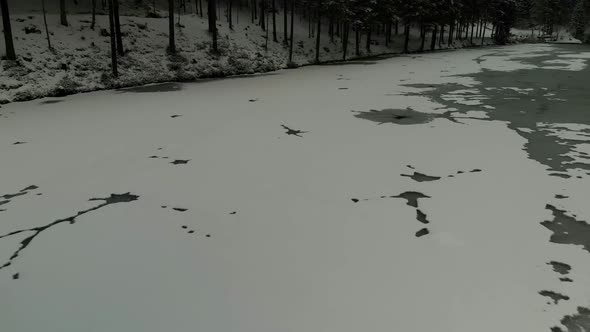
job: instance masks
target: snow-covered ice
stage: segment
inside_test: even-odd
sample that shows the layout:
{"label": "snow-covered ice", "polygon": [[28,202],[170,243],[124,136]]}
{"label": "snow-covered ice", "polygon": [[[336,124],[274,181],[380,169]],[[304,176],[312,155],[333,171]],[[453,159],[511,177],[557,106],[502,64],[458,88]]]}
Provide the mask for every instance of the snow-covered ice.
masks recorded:
{"label": "snow-covered ice", "polygon": [[[469,91],[456,96],[490,93],[471,75],[498,64],[498,71],[542,70],[517,58],[548,53],[554,48],[534,45],[429,54],[428,61],[410,57],[389,58],[371,65],[315,66],[252,77],[106,91],[6,105],[0,109],[0,196],[9,195],[0,217],[0,264],[12,262],[0,271],[0,327],[9,332],[154,331],[362,331],[449,332],[546,331],[579,307],[590,307],[590,255],[583,247],[549,242],[552,232],[539,223],[553,218],[549,203],[581,221],[590,219],[588,174],[574,180],[550,176],[546,165],[528,157],[526,135],[534,134],[527,128],[512,130],[509,121],[495,121],[489,104],[458,115],[411,84],[463,85]],[[408,110],[390,122],[380,124],[355,115],[373,110]],[[568,284],[547,263],[551,261],[565,262],[572,267]],[[556,305],[538,292],[547,289],[570,297]],[[62,220],[31,239],[15,259],[10,256],[40,227]],[[409,126],[394,123],[412,120],[413,112],[427,112],[428,117]],[[549,124],[541,128],[563,136],[570,130]],[[127,193],[139,197],[115,200],[109,195]]]}

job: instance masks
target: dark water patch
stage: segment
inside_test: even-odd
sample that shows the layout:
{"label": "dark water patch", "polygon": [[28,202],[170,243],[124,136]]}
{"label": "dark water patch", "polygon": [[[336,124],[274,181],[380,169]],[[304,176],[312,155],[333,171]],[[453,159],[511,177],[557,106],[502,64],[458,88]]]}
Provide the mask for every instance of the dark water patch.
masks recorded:
{"label": "dark water patch", "polygon": [[545,221],[541,223],[542,225],[553,232],[549,240],[554,243],[578,245],[582,246],[584,250],[590,252],[590,225],[584,221],[578,220],[566,214],[566,211],[559,209],[552,205],[547,204],[545,208],[553,212],[553,220]]}
{"label": "dark water patch", "polygon": [[554,196],[556,197],[554,198],[559,199],[565,199],[570,197],[567,196],[558,194]]}
{"label": "dark water patch", "polygon": [[375,122],[379,124],[392,123],[402,125],[409,125],[422,124],[430,122],[436,117],[434,115],[415,111],[410,108],[405,109],[394,109],[372,110],[361,112],[352,111],[356,113],[354,117]]}
{"label": "dark water patch", "polygon": [[571,176],[567,174],[561,173],[550,173],[549,175],[554,177],[558,177],[562,178],[567,179],[571,178]]}
{"label": "dark water patch", "polygon": [[480,169],[474,169],[469,172],[474,173],[478,173],[483,171]]}
{"label": "dark water patch", "polygon": [[156,159],[161,158],[155,155],[153,155],[148,158],[152,159]]}
{"label": "dark water patch", "polygon": [[416,210],[417,214],[416,219],[420,222],[424,224],[429,224],[430,222],[431,221],[427,220],[427,215],[424,213],[419,209]]}
{"label": "dark water patch", "polygon": [[358,60],[356,61],[334,62],[329,62],[318,64],[318,66],[338,66],[357,65],[374,65],[378,63],[374,61],[362,61]]}
{"label": "dark water patch", "polygon": [[186,233],[192,234],[196,232],[194,230],[190,230]]}
{"label": "dark water patch", "polygon": [[189,227],[186,225],[181,226],[182,229],[186,229]]}
{"label": "dark water patch", "polygon": [[302,137],[301,134],[308,133],[307,131],[303,131],[290,128],[285,125],[281,125],[281,127],[282,127],[286,130],[285,134],[290,135],[296,136],[298,137]]}
{"label": "dark water patch", "polygon": [[249,102],[256,102],[259,100],[256,98],[254,99],[249,99]]}
{"label": "dark water patch", "polygon": [[347,90],[350,88],[346,88],[343,87],[339,88],[337,89],[339,90]]}
{"label": "dark water patch", "polygon": [[358,203],[360,200],[356,198],[352,198],[351,201],[355,203]]}
{"label": "dark water patch", "polygon": [[547,290],[544,290],[539,292],[540,295],[551,298],[552,299],[554,304],[558,304],[560,300],[566,301],[570,299],[569,296],[564,295],[556,292]]}
{"label": "dark water patch", "polygon": [[550,330],[553,332],[586,332],[590,331],[590,308],[578,307],[576,314],[570,315],[565,316],[560,322],[568,329],[565,331],[559,327],[554,327]]}
{"label": "dark water patch", "polygon": [[28,142],[20,141],[16,141],[18,142],[14,142],[13,145],[22,145],[27,143]]}
{"label": "dark water patch", "polygon": [[177,118],[182,116],[183,115],[174,114],[176,115],[172,115],[169,117],[173,118]]}
{"label": "dark water patch", "polygon": [[419,192],[409,191],[408,191],[395,196],[391,196],[391,198],[401,198],[407,200],[406,204],[415,208],[418,208],[418,200],[422,198],[432,198]]}
{"label": "dark water patch", "polygon": [[[436,85],[430,84],[408,84],[404,86],[421,89],[423,91],[406,93],[406,95],[427,97],[434,102],[457,109],[454,113],[464,114],[480,107],[488,116],[487,121],[500,121],[508,123],[508,127],[527,140],[525,148],[530,158],[549,167],[554,172],[576,169],[590,170],[590,164],[571,164],[577,161],[570,155],[577,145],[584,142],[556,137],[554,131],[538,127],[538,123],[558,124],[562,123],[590,125],[590,90],[587,80],[590,75],[590,66],[580,71],[538,69],[524,69],[512,71],[498,71],[485,69],[478,73],[456,76],[469,78],[481,83],[476,97],[464,94],[459,95],[467,99],[476,98],[486,105],[475,106],[462,104],[458,101],[448,97],[458,90],[473,89],[473,87],[452,83]],[[573,46],[557,45],[555,50],[548,50],[541,56],[534,54],[528,57],[518,58],[516,61],[541,67],[546,66],[543,61],[559,59],[559,50],[571,50]],[[590,51],[589,46],[578,46],[574,52]],[[484,59],[495,54],[483,55],[480,60]],[[482,106],[492,106],[496,109],[487,109]],[[520,131],[519,128],[526,128],[528,131]],[[567,128],[562,131],[568,132]]]}
{"label": "dark water patch", "polygon": [[234,211],[229,214],[231,215],[233,215],[237,214],[237,211]]}
{"label": "dark water patch", "polygon": [[416,232],[415,236],[419,238],[424,236],[430,234],[430,231],[426,228],[424,228],[422,229],[417,232]]}
{"label": "dark water patch", "polygon": [[185,212],[189,210],[185,208],[173,207],[175,208],[171,208],[174,210],[180,212]]}
{"label": "dark water patch", "polygon": [[153,84],[147,85],[128,88],[118,89],[117,92],[128,93],[146,93],[165,92],[169,92],[180,91],[183,87],[181,83],[169,82],[170,83]]}
{"label": "dark water patch", "polygon": [[206,234],[205,236],[208,238],[212,237],[211,236],[211,234]]}
{"label": "dark water patch", "polygon": [[77,218],[89,213],[103,208],[112,204],[127,203],[135,201],[140,197],[129,193],[125,193],[123,194],[111,194],[110,196],[103,198],[93,198],[88,201],[102,201],[103,203],[91,208],[77,212],[76,214],[65,218],[56,220],[45,225],[26,229],[22,229],[10,232],[0,236],[0,240],[12,237],[19,234],[31,234],[20,242],[20,245],[3,265],[0,265],[0,270],[12,265],[13,262],[19,257],[21,253],[31,245],[35,239],[46,231],[57,225],[64,224],[74,224]]}
{"label": "dark water patch", "polygon": [[13,273],[12,279],[14,280],[18,280],[20,277],[20,273],[15,273],[14,275]]}
{"label": "dark water patch", "polygon": [[566,277],[563,277],[558,279],[561,281],[564,282],[572,282],[574,281],[570,278]]}
{"label": "dark water patch", "polygon": [[565,263],[554,261],[552,261],[546,264],[551,265],[554,271],[560,274],[565,275],[569,273],[571,269],[571,266]]}
{"label": "dark water patch", "polygon": [[189,160],[175,160],[171,162],[170,163],[170,164],[177,165],[182,165],[187,164],[191,161]]}
{"label": "dark water patch", "polygon": [[58,100],[48,100],[40,102],[39,104],[54,104],[63,102],[66,100],[60,99]]}
{"label": "dark water patch", "polygon": [[401,174],[401,176],[406,177],[408,177],[415,181],[420,182],[425,182],[436,181],[441,179],[441,177],[434,176],[430,176],[422,173],[416,172],[415,172],[411,175],[405,174]]}

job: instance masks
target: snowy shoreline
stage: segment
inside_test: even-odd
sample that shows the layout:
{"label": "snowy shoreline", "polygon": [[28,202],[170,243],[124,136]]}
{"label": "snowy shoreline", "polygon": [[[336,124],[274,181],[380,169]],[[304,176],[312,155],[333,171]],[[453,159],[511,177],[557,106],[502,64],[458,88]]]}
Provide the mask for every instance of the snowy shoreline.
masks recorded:
{"label": "snowy shoreline", "polygon": [[[259,27],[245,23],[235,30],[229,30],[225,25],[219,25],[221,55],[213,55],[208,52],[210,38],[206,29],[207,20],[196,15],[182,15],[180,19],[182,24],[178,29],[178,41],[179,53],[175,55],[166,54],[167,32],[166,20],[131,16],[121,17],[126,55],[119,59],[120,76],[115,79],[109,73],[110,61],[108,39],[105,35],[107,23],[105,16],[98,16],[96,30],[89,29],[88,15],[71,15],[70,27],[59,26],[57,15],[48,15],[53,51],[47,49],[41,14],[14,15],[14,26],[18,59],[16,63],[0,59],[0,104],[25,101],[48,97],[61,97],[73,94],[169,82],[195,82],[203,79],[220,78],[261,74],[288,68],[288,51],[281,39],[277,42],[268,41],[268,50],[265,50],[266,39]],[[373,36],[371,53],[367,53],[364,46],[358,57],[354,55],[354,45],[350,45],[346,61],[359,61],[402,56],[403,34],[393,36],[393,45],[385,46],[380,35]],[[316,65],[314,54],[315,38],[308,38],[305,23],[296,25],[294,59],[298,67]],[[328,35],[322,34],[322,52],[319,65],[343,63],[340,40],[331,41]],[[450,47],[443,42],[435,51],[447,51],[468,48],[497,46],[487,37],[482,45],[471,45],[468,40],[456,40]],[[418,50],[420,42],[418,28],[411,31],[410,50]],[[408,54],[433,52],[426,50],[422,52],[412,51]],[[366,44],[365,36],[361,36],[361,45]],[[248,22],[248,18],[244,17],[241,22]],[[425,45],[431,45],[428,37]]]}

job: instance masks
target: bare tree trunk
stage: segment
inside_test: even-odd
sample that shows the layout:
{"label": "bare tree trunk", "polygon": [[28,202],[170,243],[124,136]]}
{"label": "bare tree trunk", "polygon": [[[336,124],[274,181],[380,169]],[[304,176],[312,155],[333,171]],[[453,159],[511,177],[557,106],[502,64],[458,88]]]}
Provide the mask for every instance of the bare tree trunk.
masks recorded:
{"label": "bare tree trunk", "polygon": [[118,77],[117,60],[117,54],[115,24],[114,24],[113,1],[115,0],[108,0],[109,6],[108,10],[109,12],[109,20],[110,34],[111,54],[111,58],[112,72],[114,77]]}
{"label": "bare tree trunk", "polygon": [[47,21],[46,12],[45,0],[41,0],[42,4],[42,8],[44,23],[46,34],[46,38],[48,43],[48,47],[51,51],[52,48],[50,38],[50,34],[49,34]]}
{"label": "bare tree trunk", "polygon": [[405,23],[405,30],[404,35],[405,33],[404,49],[404,53],[409,53],[409,48],[410,30],[410,26],[407,22],[403,22]]}
{"label": "bare tree trunk", "polygon": [[367,33],[366,44],[366,49],[367,53],[371,53],[371,46],[372,28],[370,24],[368,27]]}
{"label": "bare tree trunk", "polygon": [[443,48],[442,47],[445,35],[445,24],[441,24],[441,29],[439,39],[439,48]]}
{"label": "bare tree trunk", "polygon": [[[233,30],[233,18],[232,14],[233,6],[233,0],[228,0],[228,16],[229,26],[230,30]],[[239,17],[239,12],[238,15]],[[241,0],[237,0],[239,1]]]}
{"label": "bare tree trunk", "polygon": [[436,41],[438,34],[438,25],[434,25],[434,26],[431,37],[431,43],[430,47],[431,51],[434,51],[436,48]]}
{"label": "bare tree trunk", "polygon": [[274,42],[278,42],[277,36],[276,25],[276,0],[272,0],[272,15],[273,33],[273,40]]}
{"label": "bare tree trunk", "polygon": [[14,47],[12,32],[10,20],[7,0],[0,0],[0,7],[2,12],[2,16],[4,35],[5,39],[6,57],[9,60],[16,60],[16,55]]}
{"label": "bare tree trunk", "polygon": [[481,41],[481,45],[484,45],[485,39],[485,35],[487,26],[487,22],[484,21],[483,28],[482,38]]}
{"label": "bare tree trunk", "polygon": [[122,40],[121,28],[120,24],[119,11],[119,5],[118,0],[112,0],[113,2],[113,10],[115,26],[116,34],[117,50],[119,55],[122,56],[124,55],[124,50]]}
{"label": "bare tree trunk", "polygon": [[360,28],[357,26],[355,30],[355,54],[357,57],[360,56]]}
{"label": "bare tree trunk", "polygon": [[294,38],[294,22],[295,4],[295,0],[291,0],[291,9],[290,36],[290,40],[289,59],[289,64],[293,63],[292,58],[293,58]]}
{"label": "bare tree trunk", "polygon": [[172,54],[176,53],[175,39],[174,22],[174,0],[168,0],[169,22],[169,41],[168,52]]}
{"label": "bare tree trunk", "polygon": [[200,16],[202,19],[204,14],[203,7],[203,3],[202,5],[203,0],[198,0],[199,2],[199,8]]}
{"label": "bare tree trunk", "polygon": [[92,14],[91,29],[93,30],[95,29],[96,21],[96,0],[92,0]]}
{"label": "bare tree trunk", "polygon": [[259,23],[263,31],[266,31],[266,19],[265,21],[266,13],[265,14],[266,10],[265,0],[261,0],[260,3]]}
{"label": "bare tree trunk", "polygon": [[66,11],[65,4],[65,0],[60,0],[60,21],[61,25],[66,26],[68,26]]}
{"label": "bare tree trunk", "polygon": [[315,62],[319,64],[320,48],[320,42],[321,22],[321,8],[322,4],[321,0],[318,0],[317,3],[318,8],[317,9],[317,26],[316,45],[316,49]]}
{"label": "bare tree trunk", "polygon": [[348,48],[349,34],[349,23],[347,22],[346,21],[343,25],[343,36],[342,41],[343,45],[342,50],[343,48],[343,60],[346,60]]}
{"label": "bare tree trunk", "polygon": [[283,8],[284,10],[283,15],[284,25],[283,23],[284,33],[284,42],[286,46],[288,43],[288,21],[287,10],[288,12],[287,4],[287,0],[283,0]]}
{"label": "bare tree trunk", "polygon": [[212,37],[212,48],[213,52],[218,53],[217,36],[218,31],[217,33],[216,21],[217,19],[216,14],[217,16],[216,0],[208,0],[208,14],[209,32],[211,33]]}

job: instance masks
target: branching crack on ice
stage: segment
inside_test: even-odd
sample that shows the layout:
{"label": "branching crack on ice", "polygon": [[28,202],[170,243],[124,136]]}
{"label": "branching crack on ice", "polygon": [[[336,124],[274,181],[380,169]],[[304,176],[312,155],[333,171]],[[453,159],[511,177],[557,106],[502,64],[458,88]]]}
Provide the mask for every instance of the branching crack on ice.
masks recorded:
{"label": "branching crack on ice", "polygon": [[20,242],[20,246],[14,252],[7,261],[0,265],[0,270],[4,269],[12,264],[26,248],[30,246],[34,239],[35,239],[43,232],[57,225],[64,223],[68,223],[72,224],[75,223],[76,219],[81,216],[113,204],[135,202],[139,197],[139,196],[128,193],[123,194],[112,194],[108,197],[102,198],[93,198],[88,201],[103,201],[103,203],[91,208],[77,212],[75,215],[56,220],[44,226],[39,226],[27,229],[23,229],[11,232],[0,236],[0,240],[14,236],[23,233],[29,233],[31,234]]}

